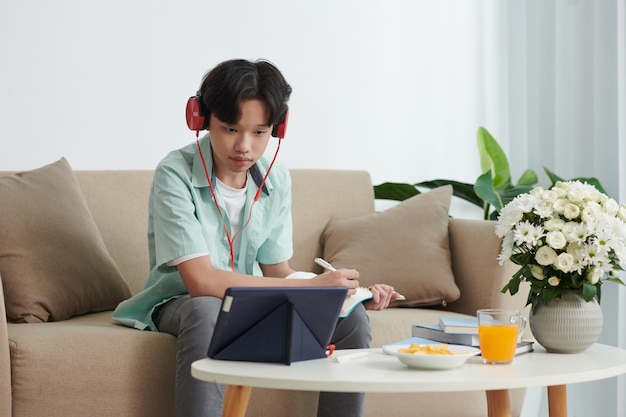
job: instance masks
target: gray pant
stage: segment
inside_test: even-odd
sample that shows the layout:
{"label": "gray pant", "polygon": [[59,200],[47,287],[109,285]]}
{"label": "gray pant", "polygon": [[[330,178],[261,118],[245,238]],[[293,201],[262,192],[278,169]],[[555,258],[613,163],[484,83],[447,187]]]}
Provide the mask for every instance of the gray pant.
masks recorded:
{"label": "gray pant", "polygon": [[[210,339],[213,333],[218,313],[221,306],[221,299],[210,297],[191,297],[187,295],[171,301],[160,308],[155,315],[155,321],[160,331],[177,336],[177,362],[175,390],[177,417],[221,417],[224,398],[224,389],[222,385],[197,380],[191,376],[191,365],[195,360],[206,358]],[[337,349],[366,348],[370,346],[371,338],[368,318],[364,307],[360,305],[347,317],[339,320],[331,341]],[[323,392],[319,394],[318,417],[359,417],[363,415],[364,393],[331,393]]]}

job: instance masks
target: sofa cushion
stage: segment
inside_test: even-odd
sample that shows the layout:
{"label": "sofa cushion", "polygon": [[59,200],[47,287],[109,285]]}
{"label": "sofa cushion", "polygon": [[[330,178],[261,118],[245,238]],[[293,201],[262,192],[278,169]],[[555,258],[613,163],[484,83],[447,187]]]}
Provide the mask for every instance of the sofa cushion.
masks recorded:
{"label": "sofa cushion", "polygon": [[112,309],[122,300],[130,296],[130,291],[108,251],[93,220],[71,168],[64,158],[54,163],[31,171],[0,177],[0,267],[8,320],[15,322],[41,322],[62,320],[75,315]]}
{"label": "sofa cushion", "polygon": [[159,417],[174,416],[174,387],[176,363],[176,338],[166,333],[160,332],[141,331],[113,324],[110,311],[74,317],[58,322],[23,324],[8,323],[13,390],[13,416],[32,416],[63,417],[74,416]]}
{"label": "sofa cushion", "polygon": [[330,221],[322,235],[323,257],[337,267],[358,269],[360,285],[368,286],[378,283],[389,284],[406,297],[406,301],[397,301],[392,305],[409,307],[446,304],[459,298],[461,293],[455,283],[451,265],[448,232],[448,215],[452,192],[452,186],[445,186],[412,197],[387,210],[362,217]]}

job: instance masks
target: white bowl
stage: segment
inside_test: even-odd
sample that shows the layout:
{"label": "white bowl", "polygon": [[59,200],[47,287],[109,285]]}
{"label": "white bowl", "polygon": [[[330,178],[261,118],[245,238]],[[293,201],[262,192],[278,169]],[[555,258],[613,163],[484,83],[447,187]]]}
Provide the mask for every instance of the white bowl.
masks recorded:
{"label": "white bowl", "polygon": [[383,348],[384,352],[397,357],[404,364],[411,368],[438,370],[450,369],[458,367],[464,364],[470,357],[478,355],[481,349],[469,346],[453,345],[448,345],[448,349],[454,354],[430,354],[408,353],[398,352],[398,349],[410,347],[408,345],[388,345]]}

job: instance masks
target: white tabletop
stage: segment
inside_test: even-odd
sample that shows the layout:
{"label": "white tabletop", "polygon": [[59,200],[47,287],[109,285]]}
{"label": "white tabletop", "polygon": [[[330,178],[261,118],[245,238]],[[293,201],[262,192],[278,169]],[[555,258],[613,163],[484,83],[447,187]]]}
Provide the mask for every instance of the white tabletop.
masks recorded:
{"label": "white tabletop", "polygon": [[[332,358],[295,362],[290,365],[228,361],[205,359],[192,363],[192,374],[195,378],[221,384],[296,390],[350,392],[441,392],[507,389],[534,386],[549,386],[603,379],[626,373],[626,350],[597,343],[581,354],[561,354],[547,353],[538,345],[535,352],[517,356],[511,365],[485,365],[479,357],[471,358],[459,368],[433,371],[410,369],[394,357],[384,353],[379,349],[369,349],[367,357],[339,363]],[[335,351],[334,356],[356,352],[352,351]]]}

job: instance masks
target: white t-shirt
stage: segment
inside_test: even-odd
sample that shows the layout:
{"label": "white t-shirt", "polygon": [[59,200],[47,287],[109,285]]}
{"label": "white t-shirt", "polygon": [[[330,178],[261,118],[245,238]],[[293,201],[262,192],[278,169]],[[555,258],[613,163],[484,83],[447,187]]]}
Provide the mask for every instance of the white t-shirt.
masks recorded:
{"label": "white t-shirt", "polygon": [[[231,239],[243,226],[243,215],[242,211],[245,205],[247,188],[247,181],[244,188],[238,189],[229,186],[217,179],[217,188],[223,198],[228,217],[230,219],[231,227],[230,233]],[[172,260],[166,263],[169,266],[176,266],[183,262],[202,256],[207,255],[206,253],[193,253]],[[237,234],[233,243],[233,248],[235,253],[238,253],[240,245],[240,238],[241,234]]]}

